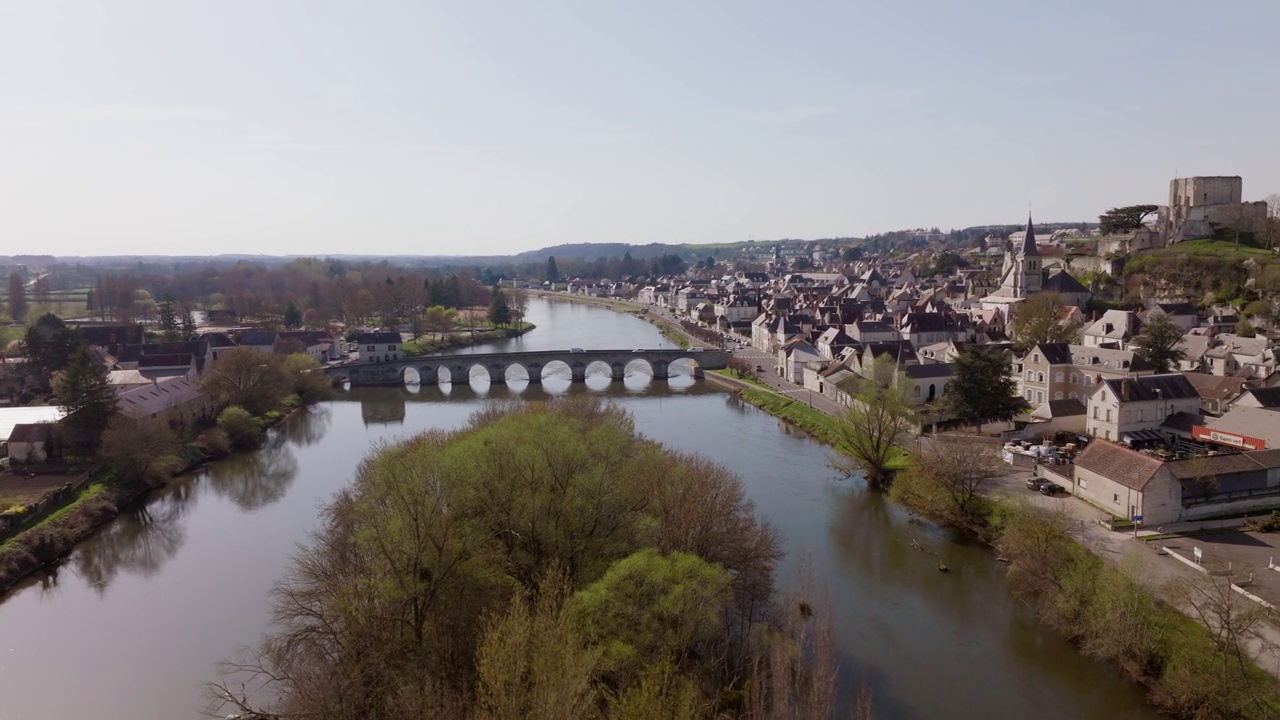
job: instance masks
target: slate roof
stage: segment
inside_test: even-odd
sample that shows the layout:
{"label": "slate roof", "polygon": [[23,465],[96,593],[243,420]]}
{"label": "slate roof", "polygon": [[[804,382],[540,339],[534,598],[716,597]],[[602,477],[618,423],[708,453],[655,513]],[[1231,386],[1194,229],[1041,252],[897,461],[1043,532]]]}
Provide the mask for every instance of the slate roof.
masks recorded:
{"label": "slate roof", "polygon": [[1189,434],[1195,425],[1203,425],[1206,417],[1203,415],[1185,412],[1176,412],[1167,417],[1160,427],[1169,430],[1181,432]]}
{"label": "slate roof", "polygon": [[39,423],[28,423],[15,425],[8,438],[9,443],[27,442],[26,443],[47,441],[53,435],[54,423],[46,422]]}
{"label": "slate roof", "polygon": [[274,331],[252,331],[244,333],[240,338],[238,343],[242,346],[273,346],[278,339],[278,333]]}
{"label": "slate roof", "polygon": [[1193,385],[1180,373],[1145,376],[1123,379],[1105,379],[1101,381],[1123,402],[1200,398]]}
{"label": "slate roof", "polygon": [[184,378],[174,378],[121,394],[118,398],[120,414],[133,419],[147,417],[153,414],[198,398],[203,394],[198,385]]}
{"label": "slate roof", "polygon": [[1042,290],[1051,292],[1075,294],[1086,293],[1090,291],[1076,279],[1063,269],[1056,272],[1050,272],[1044,280],[1042,284]]}
{"label": "slate roof", "polygon": [[1173,477],[1179,480],[1193,479],[1209,476],[1225,475],[1260,471],[1278,465],[1270,464],[1280,459],[1273,455],[1257,458],[1252,456],[1277,452],[1273,450],[1268,450],[1257,453],[1223,454],[1166,463],[1167,467]]}
{"label": "slate roof", "polygon": [[1094,440],[1073,460],[1076,466],[1096,473],[1132,489],[1142,490],[1164,463],[1158,459],[1103,440]]}
{"label": "slate roof", "polygon": [[909,365],[903,368],[904,373],[908,378],[915,379],[948,377],[952,376],[953,372],[952,364],[946,363],[931,363],[925,364]]}
{"label": "slate roof", "polygon": [[1257,388],[1244,391],[1250,395],[1264,408],[1280,408],[1280,387],[1271,387],[1267,388]]}
{"label": "slate roof", "polygon": [[380,331],[378,332],[364,332],[360,334],[357,342],[361,344],[398,344],[403,342],[398,332]]}
{"label": "slate roof", "polygon": [[1087,408],[1083,402],[1077,399],[1065,399],[1063,400],[1054,400],[1048,401],[1041,406],[1049,412],[1041,415],[1038,409],[1033,416],[1053,418],[1087,415]]}

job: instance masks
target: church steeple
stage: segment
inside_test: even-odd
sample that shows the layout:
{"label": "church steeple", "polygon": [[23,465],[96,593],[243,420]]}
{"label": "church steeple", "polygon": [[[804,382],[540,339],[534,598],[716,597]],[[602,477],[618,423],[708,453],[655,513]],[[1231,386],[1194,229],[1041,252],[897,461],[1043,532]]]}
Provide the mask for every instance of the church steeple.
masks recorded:
{"label": "church steeple", "polygon": [[1038,252],[1031,215],[1029,212],[1022,247],[1019,253],[1023,256],[1037,256]]}

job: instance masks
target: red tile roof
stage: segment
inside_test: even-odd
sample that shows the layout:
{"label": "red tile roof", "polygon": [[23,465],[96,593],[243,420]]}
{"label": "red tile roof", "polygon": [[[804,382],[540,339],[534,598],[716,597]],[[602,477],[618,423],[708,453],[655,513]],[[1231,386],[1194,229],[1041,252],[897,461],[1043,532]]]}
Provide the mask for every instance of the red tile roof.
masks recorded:
{"label": "red tile roof", "polygon": [[1132,489],[1141,491],[1164,463],[1158,459],[1103,440],[1093,440],[1075,460],[1076,466],[1096,473]]}

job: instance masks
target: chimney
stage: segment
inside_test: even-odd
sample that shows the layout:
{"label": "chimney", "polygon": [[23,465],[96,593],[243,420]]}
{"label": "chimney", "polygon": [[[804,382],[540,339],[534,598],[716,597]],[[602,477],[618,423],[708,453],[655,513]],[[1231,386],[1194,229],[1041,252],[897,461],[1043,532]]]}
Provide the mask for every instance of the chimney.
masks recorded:
{"label": "chimney", "polygon": [[1125,402],[1130,401],[1131,385],[1129,378],[1122,379],[1121,388],[1121,400]]}

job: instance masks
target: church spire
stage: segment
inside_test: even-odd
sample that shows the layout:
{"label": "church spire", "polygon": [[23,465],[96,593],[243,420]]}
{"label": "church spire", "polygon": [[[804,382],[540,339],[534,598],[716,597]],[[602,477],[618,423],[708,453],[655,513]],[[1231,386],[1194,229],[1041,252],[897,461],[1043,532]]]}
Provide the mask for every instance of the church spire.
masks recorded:
{"label": "church spire", "polygon": [[1029,211],[1027,224],[1020,254],[1024,256],[1037,256],[1038,252],[1031,215]]}

